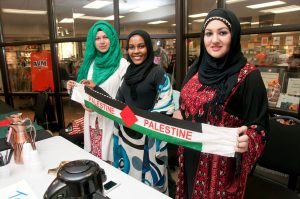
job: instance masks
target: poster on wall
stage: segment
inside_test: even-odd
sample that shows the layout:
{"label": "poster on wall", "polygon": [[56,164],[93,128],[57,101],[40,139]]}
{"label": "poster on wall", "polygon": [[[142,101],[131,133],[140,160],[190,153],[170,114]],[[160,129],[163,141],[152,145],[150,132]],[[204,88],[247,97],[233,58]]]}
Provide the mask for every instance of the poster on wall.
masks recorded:
{"label": "poster on wall", "polygon": [[288,83],[287,89],[287,93],[288,95],[299,96],[300,98],[300,78],[289,78]]}
{"label": "poster on wall", "polygon": [[278,36],[274,37],[273,38],[273,45],[280,45],[280,37],[276,37]]}
{"label": "poster on wall", "polygon": [[51,89],[51,91],[54,91],[53,75],[52,70],[52,65],[51,54],[49,51],[43,50],[45,51],[37,52],[32,52],[31,55],[31,65],[32,85],[32,91],[45,91]]}
{"label": "poster on wall", "polygon": [[285,41],[285,45],[293,45],[293,36],[286,36]]}
{"label": "poster on wall", "polygon": [[262,37],[261,40],[261,45],[264,46],[268,45],[268,37]]}

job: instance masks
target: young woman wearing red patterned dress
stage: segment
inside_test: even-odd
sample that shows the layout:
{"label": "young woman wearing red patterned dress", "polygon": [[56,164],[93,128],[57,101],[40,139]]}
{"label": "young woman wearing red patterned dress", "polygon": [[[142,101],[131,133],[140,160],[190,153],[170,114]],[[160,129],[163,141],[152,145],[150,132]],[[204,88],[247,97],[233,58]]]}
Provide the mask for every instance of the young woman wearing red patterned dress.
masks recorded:
{"label": "young woman wearing red patterned dress", "polygon": [[233,158],[199,152],[188,148],[179,147],[179,170],[176,194],[176,198],[207,198],[211,199],[220,198],[243,198],[246,186],[247,176],[251,170],[252,166],[260,155],[264,147],[268,128],[267,99],[266,91],[260,73],[256,67],[248,63],[241,51],[240,38],[241,27],[237,18],[231,11],[224,9],[215,9],[210,12],[205,19],[201,34],[201,43],[200,56],[191,67],[184,81],[180,96],[180,110],[176,111],[173,116],[174,118],[181,119],[218,126],[231,127],[239,127],[239,136],[237,140],[237,145],[235,149],[237,156]]}

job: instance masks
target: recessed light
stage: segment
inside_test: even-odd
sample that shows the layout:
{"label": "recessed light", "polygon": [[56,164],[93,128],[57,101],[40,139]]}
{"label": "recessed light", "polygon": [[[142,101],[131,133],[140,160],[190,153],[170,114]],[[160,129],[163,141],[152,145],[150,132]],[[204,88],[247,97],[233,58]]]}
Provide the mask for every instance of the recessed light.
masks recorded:
{"label": "recessed light", "polygon": [[146,7],[140,7],[130,10],[130,12],[143,12],[158,8],[157,6],[148,6]]}
{"label": "recessed light", "polygon": [[98,9],[106,6],[110,4],[112,4],[112,2],[106,1],[101,1],[95,0],[97,1],[94,1],[84,6],[83,7],[83,8]]}
{"label": "recessed light", "polygon": [[73,13],[73,18],[78,18],[85,15],[86,14],[80,13]]}
{"label": "recessed light", "polygon": [[256,9],[268,7],[279,5],[286,4],[285,2],[281,1],[273,1],[271,2],[263,3],[259,4],[255,4],[247,6],[246,6],[247,8]]}
{"label": "recessed light", "polygon": [[90,16],[85,16],[87,15],[79,17],[77,18],[80,19],[93,20],[104,20],[104,17]]}
{"label": "recessed light", "polygon": [[204,22],[205,19],[198,19],[196,20],[192,20],[195,22]]}
{"label": "recessed light", "polygon": [[280,7],[271,9],[262,10],[259,12],[272,13],[277,14],[281,13],[285,13],[290,12],[298,11],[300,10],[300,6],[295,5],[291,5],[291,6]]}
{"label": "recessed light", "polygon": [[160,21],[155,21],[147,23],[148,24],[159,24],[168,22],[169,21],[164,21],[158,20]]}
{"label": "recessed light", "polygon": [[73,23],[74,21],[74,19],[72,18],[66,18],[62,19],[59,23]]}
{"label": "recessed light", "polygon": [[[87,15],[78,17],[78,19],[93,20],[114,20],[114,15],[113,15],[106,17],[91,16],[85,16]],[[124,18],[124,16],[119,16],[119,18]]]}
{"label": "recessed light", "polygon": [[[114,20],[114,15],[110,15],[112,16],[105,17],[103,20]],[[124,18],[124,16],[119,16],[119,18]]]}
{"label": "recessed light", "polygon": [[226,0],[226,4],[232,4],[245,1],[247,0]]}
{"label": "recessed light", "polygon": [[208,13],[201,13],[197,14],[189,15],[190,18],[196,18],[203,17],[207,16]]}
{"label": "recessed light", "polygon": [[250,24],[250,22],[240,22],[241,25]]}
{"label": "recessed light", "polygon": [[27,10],[15,9],[11,9],[3,8],[2,11],[3,13],[7,13],[20,14],[32,14],[43,15],[47,14],[47,11],[37,10]]}

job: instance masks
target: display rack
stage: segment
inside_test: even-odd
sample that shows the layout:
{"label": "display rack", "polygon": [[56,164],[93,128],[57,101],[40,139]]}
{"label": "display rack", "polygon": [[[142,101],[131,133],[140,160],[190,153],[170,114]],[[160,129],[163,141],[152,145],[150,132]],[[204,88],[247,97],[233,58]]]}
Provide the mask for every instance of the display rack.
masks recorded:
{"label": "display rack", "polygon": [[285,67],[272,66],[268,67],[258,67],[261,72],[267,91],[268,95],[269,105],[269,113],[272,115],[276,114],[281,115],[294,116],[292,117],[300,118],[300,71],[295,71],[291,72],[287,66]]}

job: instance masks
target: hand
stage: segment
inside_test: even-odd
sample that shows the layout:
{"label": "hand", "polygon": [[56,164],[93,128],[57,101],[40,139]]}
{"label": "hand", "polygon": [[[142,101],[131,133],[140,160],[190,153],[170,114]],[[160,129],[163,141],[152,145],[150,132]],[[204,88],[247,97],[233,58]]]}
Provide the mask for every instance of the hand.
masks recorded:
{"label": "hand", "polygon": [[183,120],[183,118],[180,110],[176,110],[176,112],[175,110],[172,117],[176,119]]}
{"label": "hand", "polygon": [[246,136],[247,127],[245,126],[243,126],[238,129],[238,134],[240,135],[237,139],[237,144],[235,148],[235,151],[240,153],[244,153],[244,152],[248,151],[248,142],[249,138],[247,134]]}
{"label": "hand", "polygon": [[81,82],[79,83],[83,84],[88,87],[94,89],[96,85],[92,80],[81,80]]}
{"label": "hand", "polygon": [[67,90],[70,90],[75,86],[76,82],[72,80],[68,80],[66,86]]}
{"label": "hand", "polygon": [[81,104],[84,109],[89,112],[93,112],[93,110],[88,108],[83,104]]}

